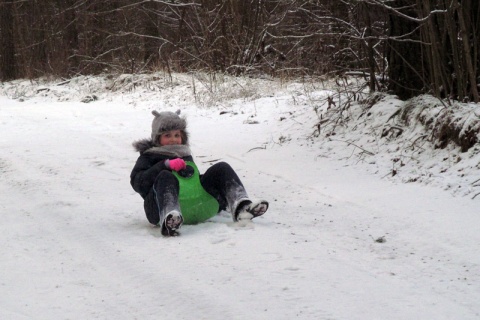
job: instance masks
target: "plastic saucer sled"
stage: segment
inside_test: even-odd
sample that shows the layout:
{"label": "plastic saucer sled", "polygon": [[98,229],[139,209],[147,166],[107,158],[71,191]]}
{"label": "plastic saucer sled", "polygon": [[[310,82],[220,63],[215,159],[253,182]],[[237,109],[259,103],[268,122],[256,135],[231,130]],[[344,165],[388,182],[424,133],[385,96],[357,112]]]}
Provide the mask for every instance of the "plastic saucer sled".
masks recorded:
{"label": "plastic saucer sled", "polygon": [[182,214],[184,220],[184,224],[197,224],[205,221],[211,218],[217,214],[219,209],[218,201],[211,195],[205,191],[200,182],[200,177],[198,169],[194,162],[188,161],[186,163],[187,167],[179,172],[171,171],[176,177],[179,182],[179,202]]}

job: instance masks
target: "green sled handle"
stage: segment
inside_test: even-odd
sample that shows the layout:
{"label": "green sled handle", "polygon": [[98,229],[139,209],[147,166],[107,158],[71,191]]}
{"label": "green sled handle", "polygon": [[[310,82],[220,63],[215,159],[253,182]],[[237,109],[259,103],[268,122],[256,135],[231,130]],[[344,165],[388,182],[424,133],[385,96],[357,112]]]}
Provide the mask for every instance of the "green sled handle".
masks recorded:
{"label": "green sled handle", "polygon": [[178,172],[172,171],[179,183],[179,201],[180,207],[184,221],[184,224],[195,224],[203,222],[215,216],[219,210],[219,206],[218,202],[214,197],[204,190],[200,182],[200,177],[198,169],[194,162],[186,161],[187,168]]}

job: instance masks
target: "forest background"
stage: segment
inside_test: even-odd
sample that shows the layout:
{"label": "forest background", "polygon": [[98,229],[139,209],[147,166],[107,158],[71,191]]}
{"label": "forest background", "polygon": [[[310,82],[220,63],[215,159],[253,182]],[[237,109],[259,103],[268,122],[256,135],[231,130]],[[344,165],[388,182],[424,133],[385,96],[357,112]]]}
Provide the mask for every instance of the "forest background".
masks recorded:
{"label": "forest background", "polygon": [[200,71],[214,74],[219,72],[233,75],[268,76],[279,78],[307,78],[314,77],[337,78],[354,75],[364,77],[366,87],[370,92],[387,91],[405,100],[426,93],[448,101],[479,102],[479,78],[480,48],[478,35],[480,28],[480,3],[474,0],[282,0],[215,1],[211,0],[166,1],[150,0],[111,0],[105,1],[83,0],[0,0],[0,80],[5,81],[22,78],[32,79],[47,75],[67,78],[80,75],[108,73],[147,73],[162,70],[169,73]]}

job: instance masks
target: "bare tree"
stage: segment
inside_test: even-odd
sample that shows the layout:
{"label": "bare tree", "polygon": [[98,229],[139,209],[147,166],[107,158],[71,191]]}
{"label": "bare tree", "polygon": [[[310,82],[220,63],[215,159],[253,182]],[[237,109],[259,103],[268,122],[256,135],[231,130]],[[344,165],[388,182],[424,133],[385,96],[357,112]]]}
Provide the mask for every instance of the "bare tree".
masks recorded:
{"label": "bare tree", "polygon": [[236,74],[269,74],[275,77],[315,75],[332,76],[355,74],[364,76],[371,92],[384,89],[383,82],[378,82],[379,76],[388,82],[388,88],[403,99],[425,92],[451,99],[479,101],[478,85],[480,58],[478,35],[480,28],[480,5],[478,0],[262,0],[236,1],[200,0],[111,0],[105,1],[83,0],[1,0],[0,31],[2,46],[0,50],[1,61],[0,70],[2,79],[21,77],[35,77],[47,74],[62,76],[108,72],[143,72],[159,69],[183,72],[193,70],[204,70]]}

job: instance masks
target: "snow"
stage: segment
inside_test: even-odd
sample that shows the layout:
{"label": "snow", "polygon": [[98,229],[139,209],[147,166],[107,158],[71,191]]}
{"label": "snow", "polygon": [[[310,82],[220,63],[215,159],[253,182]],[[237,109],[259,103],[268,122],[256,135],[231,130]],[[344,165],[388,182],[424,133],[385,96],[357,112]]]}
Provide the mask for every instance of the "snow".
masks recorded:
{"label": "snow", "polygon": [[[0,227],[0,319],[15,319],[239,319],[480,319],[479,204],[480,182],[478,145],[463,154],[453,144],[444,149],[434,149],[430,142],[417,138],[424,133],[418,124],[397,137],[380,137],[386,121],[403,103],[388,95],[361,117],[364,107],[356,103],[346,112],[356,125],[327,122],[318,137],[314,132],[319,119],[338,116],[321,101],[333,91],[329,83],[312,85],[270,80],[212,78],[189,75],[77,77],[66,83],[54,80],[16,81],[0,84],[0,204],[2,220]],[[132,141],[149,137],[153,109],[174,111],[179,108],[187,116],[192,148],[199,169],[203,171],[216,161],[227,161],[237,171],[251,196],[270,200],[270,211],[250,223],[233,223],[225,212],[202,224],[182,227],[180,237],[165,238],[145,218],[140,196],[129,186],[129,175],[138,155],[131,146]],[[466,116],[471,122],[480,113],[477,106],[470,103]],[[80,102],[87,96],[94,97],[90,103]]]}

